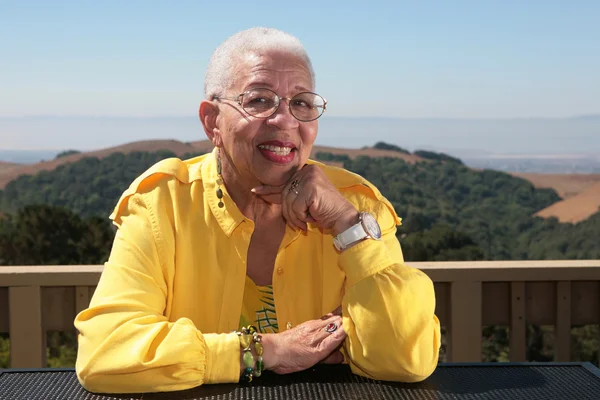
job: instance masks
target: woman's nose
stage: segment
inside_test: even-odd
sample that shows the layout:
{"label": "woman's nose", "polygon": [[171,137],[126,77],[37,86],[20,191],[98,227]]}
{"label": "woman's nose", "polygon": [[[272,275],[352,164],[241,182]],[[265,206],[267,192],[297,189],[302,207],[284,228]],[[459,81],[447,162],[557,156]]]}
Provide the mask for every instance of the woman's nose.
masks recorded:
{"label": "woman's nose", "polygon": [[289,106],[289,99],[283,98],[280,102],[279,106],[275,113],[267,119],[267,123],[270,125],[276,126],[280,129],[284,130],[297,128],[299,126],[299,122],[291,113]]}

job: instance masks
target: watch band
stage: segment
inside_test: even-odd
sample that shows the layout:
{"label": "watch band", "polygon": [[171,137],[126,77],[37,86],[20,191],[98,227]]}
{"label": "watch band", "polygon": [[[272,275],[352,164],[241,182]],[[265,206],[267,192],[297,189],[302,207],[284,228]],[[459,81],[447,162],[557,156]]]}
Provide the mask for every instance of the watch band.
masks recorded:
{"label": "watch band", "polygon": [[369,237],[368,233],[365,230],[362,223],[362,212],[359,217],[359,222],[347,229],[343,232],[337,235],[334,239],[334,245],[338,251],[344,250],[352,244]]}

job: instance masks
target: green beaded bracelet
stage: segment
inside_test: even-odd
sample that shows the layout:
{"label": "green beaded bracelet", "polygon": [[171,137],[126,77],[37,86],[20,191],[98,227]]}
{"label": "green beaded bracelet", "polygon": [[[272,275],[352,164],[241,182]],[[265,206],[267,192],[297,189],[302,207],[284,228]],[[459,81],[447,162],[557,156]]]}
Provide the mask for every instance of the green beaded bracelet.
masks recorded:
{"label": "green beaded bracelet", "polygon": [[[257,333],[257,330],[254,326],[250,325],[247,327],[243,327],[240,332],[236,332],[239,338],[241,347],[244,352],[242,358],[245,368],[240,377],[240,381],[244,383],[248,383],[252,382],[253,377],[260,377],[264,368],[264,362],[262,357],[263,353],[262,336]],[[256,361],[252,353],[252,343],[257,355]]]}

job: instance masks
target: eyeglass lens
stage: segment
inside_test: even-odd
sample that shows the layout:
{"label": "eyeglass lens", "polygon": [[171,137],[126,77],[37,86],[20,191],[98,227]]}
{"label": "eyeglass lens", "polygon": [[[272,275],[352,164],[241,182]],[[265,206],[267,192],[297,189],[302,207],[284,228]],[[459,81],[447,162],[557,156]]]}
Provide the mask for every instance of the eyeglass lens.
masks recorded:
{"label": "eyeglass lens", "polygon": [[[258,117],[268,117],[276,111],[279,105],[280,99],[278,95],[272,91],[267,89],[255,89],[245,92],[241,97],[241,104],[243,109],[249,114]],[[289,108],[293,116],[301,121],[310,121],[318,118],[323,113],[325,101],[320,95],[308,92],[304,92],[296,95],[290,100]]]}

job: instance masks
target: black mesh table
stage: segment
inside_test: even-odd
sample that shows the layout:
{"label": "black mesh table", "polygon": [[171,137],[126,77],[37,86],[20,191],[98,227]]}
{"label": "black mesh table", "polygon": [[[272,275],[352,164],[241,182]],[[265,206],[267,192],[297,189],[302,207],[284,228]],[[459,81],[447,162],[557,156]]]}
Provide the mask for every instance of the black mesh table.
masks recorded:
{"label": "black mesh table", "polygon": [[370,380],[352,374],[346,365],[320,365],[303,372],[283,376],[266,372],[249,386],[234,384],[208,385],[178,392],[160,393],[101,395],[88,392],[79,385],[73,369],[9,370],[0,370],[0,400],[37,399],[84,399],[89,400],[112,399],[185,399],[238,400],[279,399],[451,399],[526,399],[530,400],[567,399],[600,399],[600,369],[588,363],[479,363],[475,364],[441,364],[430,378],[421,383],[409,384]]}

